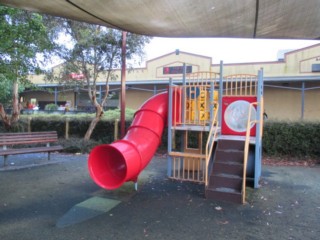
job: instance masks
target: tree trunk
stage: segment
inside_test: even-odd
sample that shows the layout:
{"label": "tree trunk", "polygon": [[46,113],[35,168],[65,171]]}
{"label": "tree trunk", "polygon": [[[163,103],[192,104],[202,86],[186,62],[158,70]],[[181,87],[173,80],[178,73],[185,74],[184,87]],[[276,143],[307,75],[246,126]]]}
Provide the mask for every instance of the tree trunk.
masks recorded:
{"label": "tree trunk", "polygon": [[3,124],[6,130],[7,128],[7,130],[10,129],[11,125],[11,123],[10,119],[6,113],[4,108],[2,104],[0,104],[0,115],[3,122]]}
{"label": "tree trunk", "polygon": [[11,121],[11,125],[15,124],[19,119],[20,117],[20,108],[19,104],[18,87],[18,83],[16,80],[13,84],[13,92],[12,111]]}
{"label": "tree trunk", "polygon": [[90,125],[84,137],[84,140],[88,141],[89,140],[90,140],[92,133],[95,128],[97,124],[101,119],[103,115],[104,114],[103,109],[101,105],[97,105],[99,106],[96,106],[96,114],[95,118],[91,121]]}
{"label": "tree trunk", "polygon": [[13,92],[12,107],[12,111],[11,118],[7,115],[4,108],[2,104],[0,104],[0,114],[1,118],[3,121],[4,127],[8,130],[16,123],[18,122],[20,115],[20,108],[18,96],[18,84],[16,80],[13,84],[13,89],[12,87]]}

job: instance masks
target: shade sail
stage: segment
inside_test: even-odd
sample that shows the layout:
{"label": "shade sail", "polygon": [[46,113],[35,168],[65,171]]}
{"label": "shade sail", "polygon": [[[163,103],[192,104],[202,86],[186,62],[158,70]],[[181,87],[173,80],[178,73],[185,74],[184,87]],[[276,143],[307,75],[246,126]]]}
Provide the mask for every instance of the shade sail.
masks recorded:
{"label": "shade sail", "polygon": [[163,37],[228,37],[251,38],[296,39],[320,39],[320,0],[314,0],[203,0],[199,1],[191,0],[31,0],[0,0],[0,4],[68,18],[120,29],[139,34]]}

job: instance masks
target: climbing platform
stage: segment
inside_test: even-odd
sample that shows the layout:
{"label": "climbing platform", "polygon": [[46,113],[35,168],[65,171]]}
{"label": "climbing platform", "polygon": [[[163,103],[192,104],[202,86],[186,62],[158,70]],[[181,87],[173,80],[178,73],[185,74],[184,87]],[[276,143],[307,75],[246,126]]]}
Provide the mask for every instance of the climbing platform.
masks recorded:
{"label": "climbing platform", "polygon": [[[263,99],[263,73],[261,69],[257,75],[249,74],[236,74],[228,76],[223,76],[223,70],[219,73],[207,72],[184,74],[182,85],[175,85],[171,82],[169,88],[168,146],[168,177],[174,180],[199,182],[204,184],[206,198],[241,203],[245,203],[245,196],[248,181],[255,188],[259,187],[259,181],[261,173],[261,151]],[[220,70],[224,69],[221,64]]]}

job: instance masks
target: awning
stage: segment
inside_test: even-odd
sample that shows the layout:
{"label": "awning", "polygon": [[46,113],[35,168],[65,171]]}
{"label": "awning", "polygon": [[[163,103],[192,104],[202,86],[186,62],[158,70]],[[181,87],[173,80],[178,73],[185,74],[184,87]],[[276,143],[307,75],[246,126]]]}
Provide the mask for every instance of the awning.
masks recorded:
{"label": "awning", "polygon": [[2,4],[10,6],[87,22],[101,25],[144,35],[167,37],[218,37],[251,38],[294,39],[320,39],[320,0],[310,0],[306,1],[300,0],[203,0],[199,1],[191,0],[31,0],[0,0]]}

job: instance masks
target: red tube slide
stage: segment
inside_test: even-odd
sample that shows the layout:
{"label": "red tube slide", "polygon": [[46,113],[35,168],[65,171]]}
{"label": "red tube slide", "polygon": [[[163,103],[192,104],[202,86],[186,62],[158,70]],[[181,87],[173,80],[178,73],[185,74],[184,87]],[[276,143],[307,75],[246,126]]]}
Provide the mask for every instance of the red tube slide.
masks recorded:
{"label": "red tube slide", "polygon": [[137,181],[138,176],[142,170],[146,167],[154,155],[161,141],[162,133],[167,121],[168,95],[167,93],[160,93],[147,100],[135,114],[133,121],[124,138],[111,144],[103,144],[96,147],[90,152],[88,163],[89,172],[92,178],[100,187],[111,190],[119,187],[124,183],[128,181]]}

